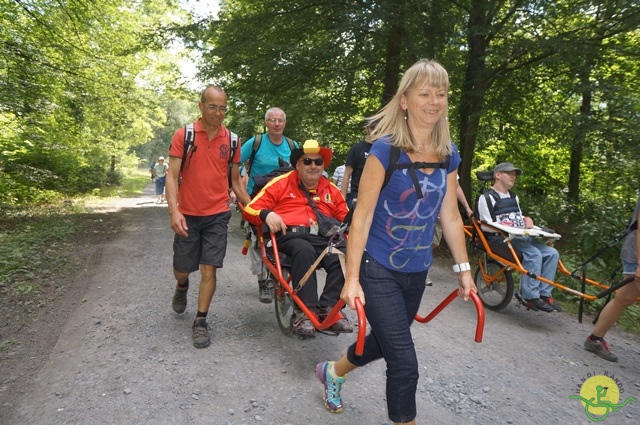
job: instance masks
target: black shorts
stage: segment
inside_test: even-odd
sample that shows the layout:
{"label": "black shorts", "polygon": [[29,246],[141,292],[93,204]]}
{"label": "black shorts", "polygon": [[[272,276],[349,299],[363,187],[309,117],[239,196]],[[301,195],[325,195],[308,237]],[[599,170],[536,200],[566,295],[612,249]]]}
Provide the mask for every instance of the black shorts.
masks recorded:
{"label": "black shorts", "polygon": [[210,216],[185,216],[188,229],[188,236],[186,237],[175,235],[173,246],[174,251],[173,266],[176,271],[183,273],[190,273],[199,270],[199,264],[210,265],[220,269],[223,265],[223,261],[226,253],[228,225],[232,213],[228,211]]}

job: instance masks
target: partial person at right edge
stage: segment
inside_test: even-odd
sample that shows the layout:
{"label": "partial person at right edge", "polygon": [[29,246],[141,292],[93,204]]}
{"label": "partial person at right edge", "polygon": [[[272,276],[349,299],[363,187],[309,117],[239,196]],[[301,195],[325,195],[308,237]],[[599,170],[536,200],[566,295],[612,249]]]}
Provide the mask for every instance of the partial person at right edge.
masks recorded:
{"label": "partial person at right edge", "polygon": [[197,349],[210,346],[209,326],[206,320],[216,288],[216,271],[223,266],[227,245],[228,224],[231,214],[229,203],[229,165],[232,161],[231,172],[232,186],[240,201],[246,203],[251,201],[239,174],[240,149],[236,149],[234,158],[230,158],[231,152],[231,133],[223,124],[227,106],[227,95],[221,87],[210,84],[202,93],[198,106],[202,115],[194,124],[195,137],[193,146],[185,157],[185,128],[178,129],[173,136],[169,153],[171,160],[167,182],[167,199],[172,229],[175,234],[173,245],[173,271],[177,281],[172,303],[173,310],[180,315],[186,310],[190,273],[200,270],[201,277],[197,305],[197,312],[192,327],[193,344]]}
{"label": "partial person at right edge", "polygon": [[[479,219],[487,223],[495,223],[521,229],[530,229],[534,227],[533,220],[521,212],[518,195],[511,191],[515,184],[518,176],[522,175],[522,170],[509,163],[504,162],[497,165],[493,171],[494,185],[478,199],[477,211]],[[559,259],[559,254],[557,250],[536,237],[522,236],[511,240],[512,247],[523,256],[522,265],[527,271],[550,281],[555,281],[555,275]],[[561,311],[560,307],[552,298],[552,286],[540,280],[521,273],[520,278],[520,296],[527,308],[548,312]],[[489,242],[495,244],[504,244],[502,233],[497,233],[488,226],[482,226],[483,231]]]}
{"label": "partial person at right edge", "polygon": [[603,359],[614,362],[618,362],[618,356],[611,352],[607,343],[604,338],[607,332],[612,328],[626,308],[636,302],[638,297],[640,297],[640,258],[637,257],[640,250],[640,239],[638,235],[637,225],[640,218],[640,198],[639,196],[629,228],[632,229],[635,222],[636,230],[631,230],[624,241],[620,255],[624,278],[634,278],[631,282],[618,289],[613,299],[609,301],[600,313],[591,335],[587,337],[584,343],[584,348],[589,351],[593,352]]}
{"label": "partial person at right edge", "polygon": [[[459,183],[459,177],[458,175],[456,184],[457,188],[456,190],[458,201],[461,203],[465,210],[467,217],[471,217],[473,215],[473,211],[470,207],[467,200],[465,195]],[[432,251],[435,251],[440,245],[442,237],[442,227],[440,221],[440,217],[438,217],[434,234],[432,242]],[[427,275],[426,282],[428,286],[432,286],[433,282],[431,278]]]}
{"label": "partial person at right edge", "polygon": [[[248,176],[247,191],[252,198],[256,195],[255,190],[256,184],[255,177],[265,175],[280,167],[281,161],[289,163],[291,152],[299,146],[296,141],[288,138],[283,134],[287,121],[285,112],[281,108],[271,107],[265,114],[264,125],[267,129],[266,133],[252,137],[243,144],[241,151],[241,163],[245,164]],[[248,252],[251,260],[251,271],[258,277],[259,297],[260,302],[267,303],[272,302],[272,293],[273,283],[268,280],[269,274],[267,269],[263,264],[255,233],[251,231],[251,248]]]}

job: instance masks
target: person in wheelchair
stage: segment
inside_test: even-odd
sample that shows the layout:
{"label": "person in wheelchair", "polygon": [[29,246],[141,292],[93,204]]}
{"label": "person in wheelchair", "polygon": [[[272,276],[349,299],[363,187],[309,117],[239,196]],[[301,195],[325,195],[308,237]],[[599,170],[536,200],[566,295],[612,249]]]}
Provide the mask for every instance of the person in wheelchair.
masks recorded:
{"label": "person in wheelchair", "polygon": [[[291,163],[295,169],[290,172],[274,178],[261,190],[245,208],[244,216],[247,221],[257,226],[265,223],[271,232],[276,233],[279,252],[291,257],[291,271],[294,289],[327,246],[330,237],[319,234],[318,220],[315,208],[326,216],[334,218],[342,222],[349,211],[346,202],[338,188],[321,174],[332,159],[332,150],[320,146],[316,140],[307,140],[302,148],[294,149],[291,154]],[[309,309],[317,312],[321,319],[329,312],[338,301],[344,282],[344,277],[338,254],[330,253],[324,256],[320,264],[327,273],[326,281],[322,294],[318,298],[317,280],[315,272],[297,294]],[[312,323],[300,309],[296,309],[293,332],[302,337],[314,337],[316,330]],[[346,318],[342,318],[328,329],[335,333],[353,332],[353,328]],[[344,253],[347,247],[343,241],[335,247]],[[313,199],[315,207],[311,205],[309,199]]]}
{"label": "person in wheelchair", "polygon": [[[517,177],[522,174],[522,170],[509,163],[504,162],[497,165],[493,171],[494,184],[491,188],[478,198],[477,210],[479,219],[487,223],[496,223],[517,228],[533,228],[534,224],[531,218],[523,215],[519,205],[519,198],[510,190],[514,187]],[[516,251],[522,254],[522,265],[526,270],[554,282],[559,257],[558,251],[543,241],[530,237],[523,237],[511,239],[511,244]],[[520,278],[520,295],[527,307],[532,309],[546,312],[561,311],[560,307],[555,303],[551,295],[552,286],[521,273]],[[496,245],[504,244],[504,236],[488,226],[481,226],[489,243]]]}

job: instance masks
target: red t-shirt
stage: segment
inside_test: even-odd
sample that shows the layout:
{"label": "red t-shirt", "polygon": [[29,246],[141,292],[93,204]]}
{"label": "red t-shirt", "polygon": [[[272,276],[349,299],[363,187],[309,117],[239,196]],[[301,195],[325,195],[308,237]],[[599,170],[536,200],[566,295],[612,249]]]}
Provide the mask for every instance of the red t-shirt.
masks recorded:
{"label": "red t-shirt", "polygon": [[[208,140],[207,132],[202,129],[199,118],[194,124],[195,135],[193,148],[188,153],[182,172],[182,181],[179,189],[178,208],[182,214],[196,216],[207,216],[229,211],[229,197],[228,170],[230,150],[230,131],[222,125],[212,140]],[[184,150],[184,142],[185,128],[183,127],[174,132],[169,152],[170,156],[182,159]],[[234,156],[233,163],[239,163],[241,154],[239,145]]]}

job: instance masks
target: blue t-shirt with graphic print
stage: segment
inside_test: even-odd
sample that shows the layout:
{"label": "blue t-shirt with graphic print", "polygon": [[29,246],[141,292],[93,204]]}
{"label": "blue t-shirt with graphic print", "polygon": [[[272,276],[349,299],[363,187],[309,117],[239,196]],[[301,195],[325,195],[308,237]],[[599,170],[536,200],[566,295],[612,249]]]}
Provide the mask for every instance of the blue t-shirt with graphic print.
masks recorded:
{"label": "blue t-shirt with graphic print", "polygon": [[[447,187],[447,175],[456,171],[461,160],[455,145],[452,142],[452,152],[448,169],[436,168],[429,174],[417,169],[416,172],[424,197],[418,199],[409,171],[405,169],[393,171],[389,181],[380,194],[375,209],[366,247],[366,251],[379,263],[392,270],[411,273],[425,271],[431,266],[432,260],[431,244],[436,222]],[[385,169],[389,167],[390,155],[390,143],[388,137],[383,137],[374,143],[369,153],[377,157]],[[407,153],[401,150],[399,164],[412,162]]]}

